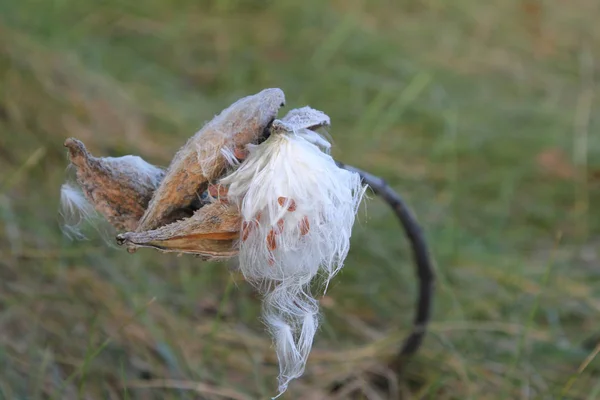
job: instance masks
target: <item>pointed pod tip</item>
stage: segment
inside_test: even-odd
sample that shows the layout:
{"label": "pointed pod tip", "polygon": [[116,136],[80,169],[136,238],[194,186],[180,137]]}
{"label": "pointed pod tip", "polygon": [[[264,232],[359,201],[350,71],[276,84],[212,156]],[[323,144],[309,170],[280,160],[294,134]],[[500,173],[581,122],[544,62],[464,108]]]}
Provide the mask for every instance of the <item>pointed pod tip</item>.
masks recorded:
{"label": "pointed pod tip", "polygon": [[262,95],[266,95],[269,96],[273,99],[279,101],[279,106],[281,107],[285,106],[285,95],[282,89],[278,88],[269,88],[265,89],[258,94]]}
{"label": "pointed pod tip", "polygon": [[[69,138],[65,140],[64,145],[68,150],[72,162],[82,157],[84,158],[88,158],[89,154],[84,144],[80,140],[73,138]],[[76,164],[76,162],[73,163]]]}
{"label": "pointed pod tip", "polygon": [[81,149],[85,150],[85,147],[81,141],[75,138],[70,137],[72,138],[67,138],[64,143],[64,147],[66,147],[70,149]]}
{"label": "pointed pod tip", "polygon": [[120,234],[116,236],[116,241],[119,246],[121,246],[127,243],[128,239],[127,238],[127,234]]}
{"label": "pointed pod tip", "polygon": [[256,99],[260,99],[261,107],[266,110],[271,110],[269,114],[273,112],[275,117],[278,109],[286,105],[286,101],[284,91],[278,88],[269,88],[265,89],[253,96],[248,96]]}
{"label": "pointed pod tip", "polygon": [[116,236],[116,241],[119,246],[127,245],[127,252],[131,254],[135,253],[137,250],[136,246],[134,246],[129,237],[131,235],[128,233],[123,233],[125,234],[120,234]]}

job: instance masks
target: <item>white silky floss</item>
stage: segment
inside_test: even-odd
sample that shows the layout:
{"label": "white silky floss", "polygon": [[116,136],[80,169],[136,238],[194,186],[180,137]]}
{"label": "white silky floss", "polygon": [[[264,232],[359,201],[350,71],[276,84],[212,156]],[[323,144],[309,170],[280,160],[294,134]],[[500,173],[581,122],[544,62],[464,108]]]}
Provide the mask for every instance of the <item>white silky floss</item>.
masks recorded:
{"label": "white silky floss", "polygon": [[[70,176],[61,187],[60,198],[60,206],[61,228],[64,234],[71,239],[81,240],[88,239],[83,232],[83,228],[87,224],[94,228],[103,238],[107,244],[114,247],[113,229],[105,218],[86,197],[77,179],[74,164],[69,164],[66,171]],[[138,156],[127,155],[120,157],[109,157],[97,158],[104,168],[129,177],[130,180],[140,185],[157,188],[165,172],[160,168],[148,163]]]}
{"label": "white silky floss", "polygon": [[89,203],[79,186],[75,183],[66,183],[61,186],[60,199],[60,203],[61,207],[60,214],[63,220],[61,226],[63,233],[71,239],[75,239],[82,240],[86,238],[82,231],[82,225],[86,222],[100,219],[99,214],[91,203]]}
{"label": "white silky floss", "polygon": [[[358,207],[366,189],[358,174],[339,168],[327,151],[331,144],[308,127],[328,124],[329,118],[321,112],[305,107],[291,112],[285,119],[274,121],[271,136],[262,144],[249,147],[249,155],[234,173],[221,180],[221,184],[229,185],[228,199],[239,206],[243,222],[239,253],[240,267],[246,279],[261,289],[265,295],[263,306],[263,316],[273,338],[280,367],[279,384],[280,396],[286,389],[290,381],[302,375],[318,325],[318,302],[310,292],[310,284],[318,274],[322,278],[325,289],[330,280],[341,268],[349,250],[351,233]],[[309,117],[316,115],[327,118],[317,123]],[[308,120],[302,118],[306,112],[309,116]]]}

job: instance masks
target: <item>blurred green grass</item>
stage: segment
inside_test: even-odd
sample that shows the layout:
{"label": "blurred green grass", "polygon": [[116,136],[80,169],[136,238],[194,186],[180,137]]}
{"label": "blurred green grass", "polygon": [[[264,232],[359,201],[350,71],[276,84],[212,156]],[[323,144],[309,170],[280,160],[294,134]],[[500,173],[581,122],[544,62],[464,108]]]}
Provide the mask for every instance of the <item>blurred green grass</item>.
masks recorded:
{"label": "blurred green grass", "polygon": [[592,0],[544,2],[533,0],[316,1],[182,0],[140,2],[73,0],[48,2],[7,0],[0,3],[0,398],[11,399],[167,399],[266,398],[274,393],[277,368],[268,338],[258,318],[260,300],[238,275],[230,273],[227,266],[143,251],[133,256],[109,247],[98,237],[74,244],[62,236],[57,224],[58,193],[67,162],[62,143],[69,135],[82,139],[96,155],[138,154],[156,164],[166,165],[179,146],[205,122],[239,97],[275,86],[286,91],[287,109],[308,104],[331,115],[336,158],[383,176],[413,207],[425,229],[437,263],[438,280],[434,319],[425,344],[394,393],[380,393],[362,377],[368,371],[390,379],[384,363],[410,328],[416,287],[408,248],[390,211],[377,199],[369,201],[356,227],[347,266],[331,285],[324,306],[325,317],[304,378],[294,381],[284,399],[323,399],[331,383],[349,378],[356,398],[392,398],[398,393],[413,399],[591,399],[600,398],[600,361],[595,357],[600,341],[600,286],[599,238],[600,162],[598,74],[600,62],[600,4]]}

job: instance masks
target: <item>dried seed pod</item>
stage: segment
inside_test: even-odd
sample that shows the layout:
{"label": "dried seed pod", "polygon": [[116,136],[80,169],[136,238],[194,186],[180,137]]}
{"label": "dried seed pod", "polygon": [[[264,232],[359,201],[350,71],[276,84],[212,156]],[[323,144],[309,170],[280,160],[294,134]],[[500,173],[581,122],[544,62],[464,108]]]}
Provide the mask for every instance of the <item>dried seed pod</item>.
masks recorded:
{"label": "dried seed pod", "polygon": [[219,178],[229,163],[235,159],[234,152],[235,148],[244,148],[247,144],[256,142],[270,123],[274,120],[280,107],[284,105],[285,99],[283,92],[279,89],[265,89],[257,94],[240,99],[222,112],[208,123],[185,144],[175,156],[162,183],[156,191],[148,207],[137,228],[138,233],[154,229],[174,221],[173,213],[190,205],[206,188],[208,183]]}
{"label": "dried seed pod", "polygon": [[330,117],[321,111],[313,109],[310,107],[306,106],[301,108],[291,110],[282,118],[274,121],[273,126],[276,129],[282,129],[285,131],[295,131],[305,129],[315,130],[322,127],[330,126]]}
{"label": "dried seed pod", "polygon": [[210,259],[223,259],[232,257],[238,254],[237,244],[240,234],[241,220],[236,206],[223,203],[215,202],[204,206],[195,212],[192,216],[150,231],[125,233],[117,236],[117,244],[124,245],[131,249],[139,247],[150,247],[166,252],[173,252],[194,254]]}
{"label": "dried seed pod", "polygon": [[331,145],[330,142],[322,137],[314,130],[321,128],[330,126],[330,117],[321,111],[313,109],[307,106],[298,109],[294,109],[288,112],[286,116],[273,122],[271,131],[274,135],[289,132],[293,132],[326,151],[330,149]]}
{"label": "dried seed pod", "polygon": [[[138,156],[111,157],[101,158],[93,157],[87,150],[82,142],[73,138],[65,140],[64,146],[68,149],[71,163],[76,171],[77,182],[81,188],[85,197],[92,205],[100,213],[118,230],[126,231],[135,229],[146,209],[154,192],[159,185],[165,174],[164,170],[148,163]],[[69,202],[69,197],[62,200],[72,207],[74,202]]]}

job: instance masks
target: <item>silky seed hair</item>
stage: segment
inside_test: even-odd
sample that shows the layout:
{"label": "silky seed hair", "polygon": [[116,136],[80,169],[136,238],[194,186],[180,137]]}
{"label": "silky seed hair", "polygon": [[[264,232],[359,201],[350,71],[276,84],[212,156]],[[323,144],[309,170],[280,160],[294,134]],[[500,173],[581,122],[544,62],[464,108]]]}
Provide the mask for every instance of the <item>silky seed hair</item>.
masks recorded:
{"label": "silky seed hair", "polygon": [[263,317],[272,336],[280,367],[279,394],[283,393],[291,380],[302,375],[319,324],[319,306],[310,289],[311,283],[321,275],[325,290],[330,279],[341,269],[349,249],[351,232],[357,210],[366,189],[358,174],[338,168],[334,161],[327,153],[330,143],[310,129],[289,127],[281,121],[274,121],[272,135],[262,144],[249,147],[249,156],[234,173],[221,180],[221,184],[229,185],[228,199],[239,206],[242,220],[239,260],[241,270],[246,278],[264,293]]}
{"label": "silky seed hair", "polygon": [[73,182],[62,184],[60,191],[60,205],[61,229],[66,236],[73,240],[84,240],[86,237],[82,230],[86,222],[95,224],[101,217],[92,204],[88,202],[79,186]]}

